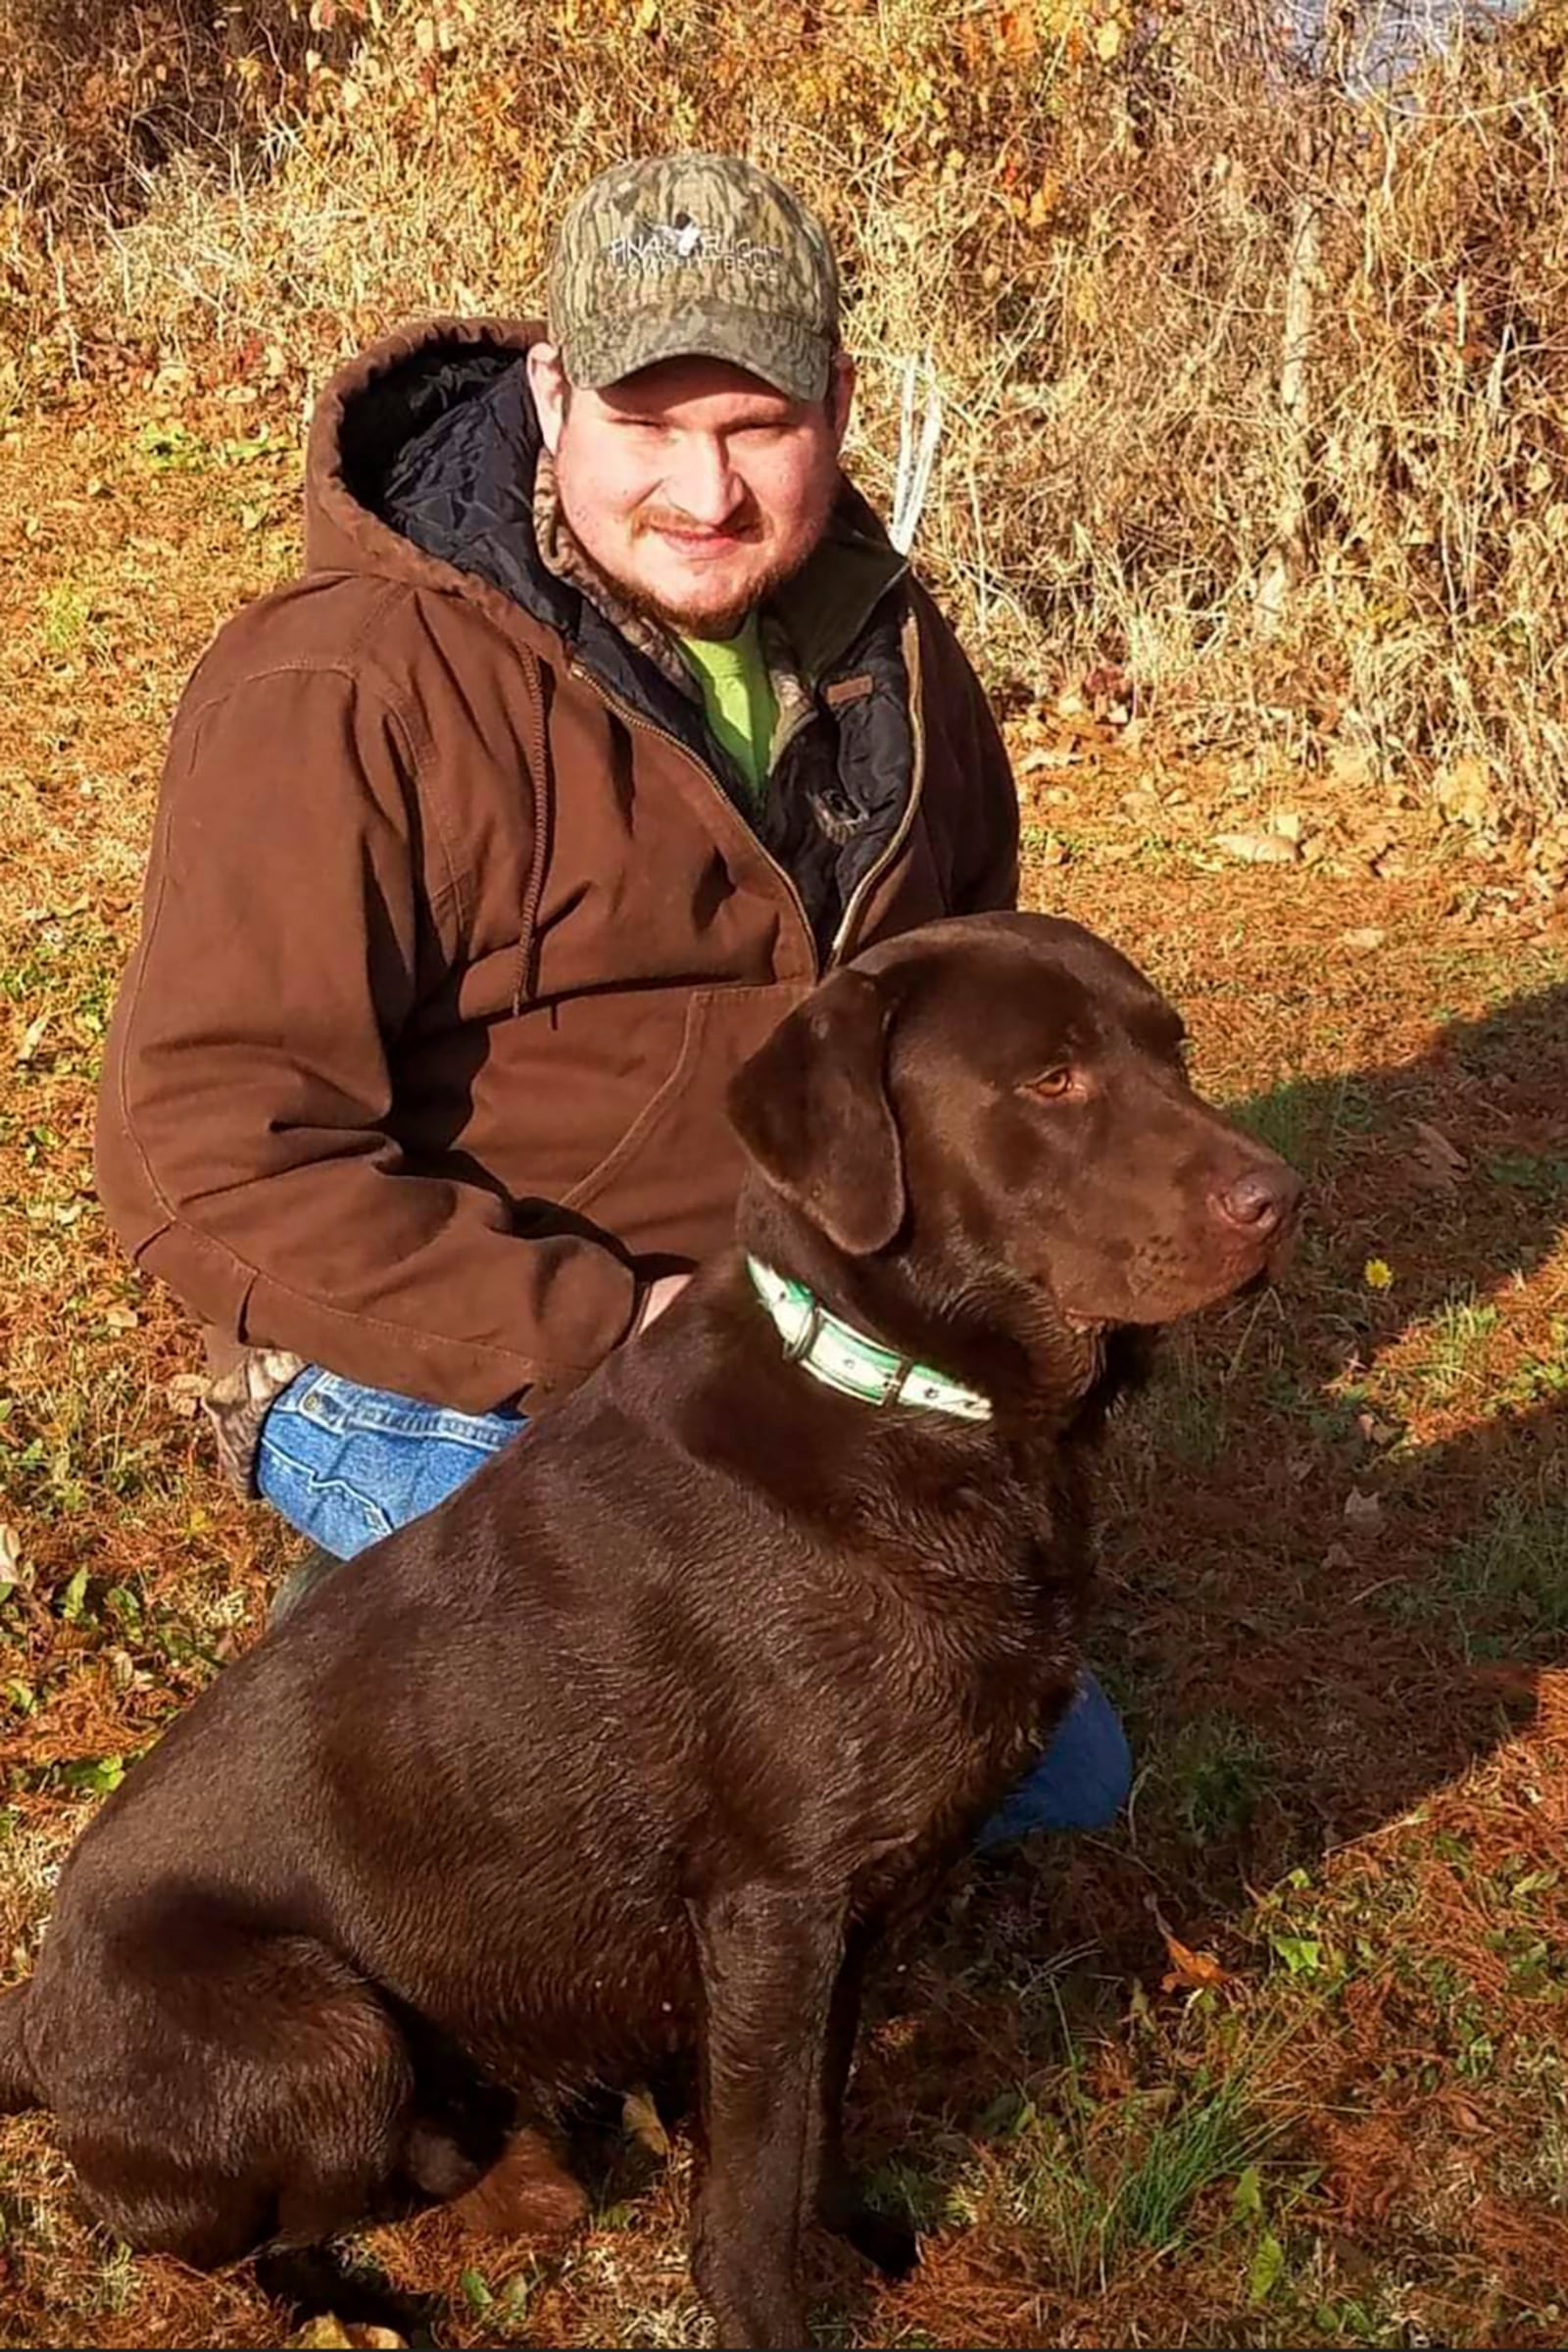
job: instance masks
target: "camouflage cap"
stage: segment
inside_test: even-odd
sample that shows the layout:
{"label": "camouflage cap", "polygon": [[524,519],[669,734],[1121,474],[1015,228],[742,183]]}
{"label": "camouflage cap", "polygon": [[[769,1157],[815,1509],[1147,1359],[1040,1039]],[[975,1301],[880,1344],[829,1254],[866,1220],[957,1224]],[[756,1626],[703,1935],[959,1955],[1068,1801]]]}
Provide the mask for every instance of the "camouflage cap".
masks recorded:
{"label": "camouflage cap", "polygon": [[831,249],[820,223],[774,177],[736,157],[687,153],[617,166],[597,178],[574,202],[560,228],[548,275],[548,324],[572,384],[596,390],[662,359],[698,355],[728,361],[798,400],[816,401],[827,393],[838,333],[838,276]]}

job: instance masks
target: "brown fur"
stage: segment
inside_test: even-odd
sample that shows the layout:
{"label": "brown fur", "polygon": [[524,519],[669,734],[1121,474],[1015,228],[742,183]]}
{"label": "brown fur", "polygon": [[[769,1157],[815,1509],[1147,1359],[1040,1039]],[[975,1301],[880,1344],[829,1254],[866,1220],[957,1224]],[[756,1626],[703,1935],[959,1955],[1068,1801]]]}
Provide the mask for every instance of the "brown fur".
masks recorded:
{"label": "brown fur", "polygon": [[1190,1093],[1174,1014],[1129,963],[1072,924],[981,916],[914,933],[832,976],[740,1073],[731,1109],[752,1160],[739,1236],[857,1325],[989,1396],[989,1423],[867,1405],[829,1391],[788,1361],[734,1251],[705,1271],[674,1310],[446,1504],[325,1580],[179,1720],[106,1805],[70,1859],[34,1981],[0,2009],[0,2087],[52,2108],[90,2205],[125,2238],[213,2265],[267,2243],[302,2245],[425,2198],[465,2196],[477,2217],[569,2220],[578,2206],[551,2129],[567,2094],[698,2051],[705,2153],[694,2227],[695,2271],[727,2345],[802,2344],[796,2243],[812,2211],[890,2269],[913,2258],[908,2237],[861,2210],[843,2169],[838,2136],[864,1954],[891,1922],[912,1918],[1048,1737],[1073,1687],[1086,1588],[1087,1458],[1136,1336],[1257,1276],[1293,1216],[1296,1179]]}

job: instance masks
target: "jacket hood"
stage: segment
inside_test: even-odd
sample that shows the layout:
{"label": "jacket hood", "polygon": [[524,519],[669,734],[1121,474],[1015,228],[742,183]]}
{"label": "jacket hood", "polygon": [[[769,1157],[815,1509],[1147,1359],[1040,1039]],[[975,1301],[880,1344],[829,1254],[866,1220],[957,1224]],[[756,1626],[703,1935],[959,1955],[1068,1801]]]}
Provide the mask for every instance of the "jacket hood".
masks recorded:
{"label": "jacket hood", "polygon": [[403,452],[457,407],[483,394],[520,361],[543,330],[539,322],[440,318],[397,330],[360,354],[333,374],[317,401],[309,438],[305,493],[305,559],[307,571],[362,572],[452,589],[452,566],[418,547],[384,514],[387,484]]}

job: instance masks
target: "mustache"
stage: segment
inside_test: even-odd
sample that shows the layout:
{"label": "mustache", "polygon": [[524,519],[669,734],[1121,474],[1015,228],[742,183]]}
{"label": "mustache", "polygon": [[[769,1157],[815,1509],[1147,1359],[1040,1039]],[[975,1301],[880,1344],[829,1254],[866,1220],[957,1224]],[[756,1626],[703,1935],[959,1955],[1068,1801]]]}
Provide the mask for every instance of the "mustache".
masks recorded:
{"label": "mustache", "polygon": [[646,510],[637,516],[636,535],[659,531],[688,532],[708,536],[718,536],[743,541],[754,540],[760,536],[760,518],[754,507],[743,505],[719,524],[704,523],[676,509],[655,508]]}

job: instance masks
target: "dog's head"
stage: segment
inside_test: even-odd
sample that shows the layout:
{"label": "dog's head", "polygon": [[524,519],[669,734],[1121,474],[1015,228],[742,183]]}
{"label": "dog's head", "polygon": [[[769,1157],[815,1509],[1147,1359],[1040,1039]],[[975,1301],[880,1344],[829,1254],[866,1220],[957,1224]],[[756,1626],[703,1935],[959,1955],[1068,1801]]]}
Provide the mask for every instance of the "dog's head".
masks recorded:
{"label": "dog's head", "polygon": [[756,1171],[741,1215],[760,1245],[785,1217],[800,1272],[865,1311],[911,1288],[940,1321],[997,1319],[1015,1330],[1043,1312],[1065,1328],[1163,1324],[1228,1296],[1273,1268],[1294,1227],[1301,1184],[1280,1157],[1222,1118],[1194,1093],[1183,1065],[1183,1024],[1164,999],[1123,956],[1078,925],[1042,916],[990,914],[935,924],[879,947],[829,978],[783,1022],[733,1082],[729,1110]]}

